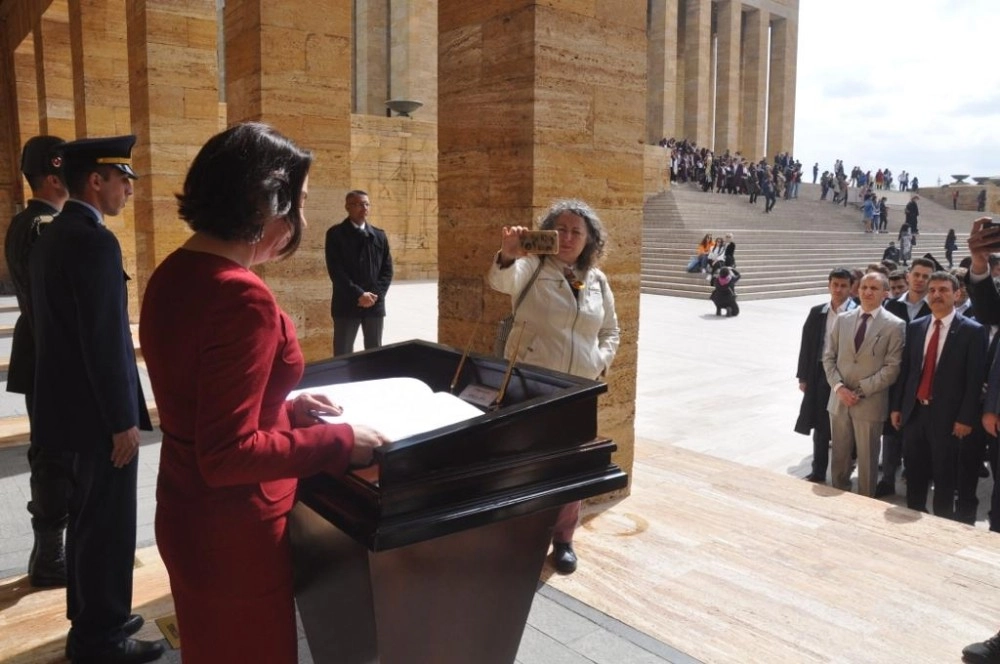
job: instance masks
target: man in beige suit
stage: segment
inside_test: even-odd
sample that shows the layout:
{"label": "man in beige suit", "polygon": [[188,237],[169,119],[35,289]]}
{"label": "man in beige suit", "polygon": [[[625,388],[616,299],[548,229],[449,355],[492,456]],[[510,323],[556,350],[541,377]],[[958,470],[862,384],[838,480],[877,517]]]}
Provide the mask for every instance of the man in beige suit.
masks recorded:
{"label": "man in beige suit", "polygon": [[889,288],[887,276],[877,272],[870,272],[861,279],[859,294],[862,306],[838,316],[823,354],[824,369],[831,388],[831,396],[828,404],[831,420],[832,459],[831,470],[833,487],[850,490],[851,452],[855,444],[857,449],[860,495],[874,496],[877,479],[881,432],[888,413],[889,391],[899,374],[904,343],[905,322],[882,308],[881,304]]}

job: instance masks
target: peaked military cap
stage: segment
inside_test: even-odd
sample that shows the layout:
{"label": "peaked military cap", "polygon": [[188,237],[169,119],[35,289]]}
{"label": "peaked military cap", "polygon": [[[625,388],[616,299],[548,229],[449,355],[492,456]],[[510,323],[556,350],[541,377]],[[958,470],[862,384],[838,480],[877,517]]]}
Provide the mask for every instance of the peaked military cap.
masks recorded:
{"label": "peaked military cap", "polygon": [[81,170],[101,165],[108,165],[113,166],[133,179],[139,178],[132,169],[131,150],[136,141],[136,135],[124,135],[113,137],[80,139],[67,143],[63,146],[64,168],[67,173],[77,172]]}
{"label": "peaked military cap", "polygon": [[61,147],[67,142],[63,139],[55,136],[41,135],[30,138],[25,144],[21,156],[21,172],[28,177],[43,175],[58,174],[62,166]]}

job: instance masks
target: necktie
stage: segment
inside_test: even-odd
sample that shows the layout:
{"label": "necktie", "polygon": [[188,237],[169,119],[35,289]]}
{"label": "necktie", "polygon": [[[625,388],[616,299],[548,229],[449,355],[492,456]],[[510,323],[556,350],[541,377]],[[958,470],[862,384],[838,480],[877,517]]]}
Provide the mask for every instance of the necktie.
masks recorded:
{"label": "necktie", "polygon": [[861,316],[861,322],[856,332],[854,339],[855,351],[857,352],[860,348],[864,340],[868,321],[872,314],[864,313]]}
{"label": "necktie", "polygon": [[937,357],[941,325],[941,320],[934,320],[935,327],[926,351],[923,369],[917,391],[917,399],[921,401],[930,401],[932,394],[932,389]]}

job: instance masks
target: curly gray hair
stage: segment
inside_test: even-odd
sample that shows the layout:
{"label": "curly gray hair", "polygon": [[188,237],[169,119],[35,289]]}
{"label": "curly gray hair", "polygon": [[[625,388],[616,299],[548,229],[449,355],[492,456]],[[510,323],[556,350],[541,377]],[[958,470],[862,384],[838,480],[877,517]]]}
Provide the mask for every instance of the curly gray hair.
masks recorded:
{"label": "curly gray hair", "polygon": [[580,217],[585,223],[588,233],[587,242],[576,262],[575,266],[582,270],[587,270],[596,265],[604,254],[606,235],[603,225],[595,211],[584,201],[576,199],[565,199],[554,202],[540,222],[540,230],[554,230],[556,221],[561,214],[568,212]]}

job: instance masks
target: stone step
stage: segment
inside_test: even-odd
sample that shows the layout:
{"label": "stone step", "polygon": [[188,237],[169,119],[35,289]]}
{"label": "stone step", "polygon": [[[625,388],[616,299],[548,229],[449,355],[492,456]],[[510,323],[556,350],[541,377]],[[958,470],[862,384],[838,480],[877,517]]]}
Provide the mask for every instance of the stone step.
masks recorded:
{"label": "stone step", "polygon": [[[827,287],[824,285],[820,287],[814,286],[806,286],[784,289],[769,289],[763,292],[745,291],[739,288],[739,301],[745,301],[813,295],[821,295],[828,292]],[[655,285],[650,285],[643,283],[640,291],[645,294],[664,295],[694,299],[703,299],[708,300],[711,290],[699,291],[690,291]]]}
{"label": "stone step", "polygon": [[[753,208],[745,197],[702,192],[694,186],[678,185],[669,192],[650,199],[644,208],[641,290],[645,293],[701,298],[711,291],[702,274],[689,274],[685,269],[702,237],[708,232],[716,236],[724,232],[733,232],[737,246],[736,259],[742,278],[737,289],[744,300],[826,293],[829,270],[838,266],[853,268],[879,261],[890,240],[894,241],[903,218],[901,209],[890,208],[888,234],[867,234],[863,231],[854,191],[847,207],[819,201],[819,185],[803,185],[798,200],[780,201],[771,215],[763,215],[761,206]],[[960,251],[955,252],[956,263],[965,256],[964,237],[974,217],[967,212],[954,212],[928,201],[921,201],[920,238],[913,251],[914,257],[930,253],[940,261],[944,258],[943,242],[948,228],[959,230]],[[909,194],[893,197],[902,205],[909,200]]]}

